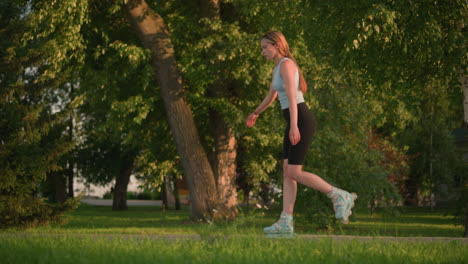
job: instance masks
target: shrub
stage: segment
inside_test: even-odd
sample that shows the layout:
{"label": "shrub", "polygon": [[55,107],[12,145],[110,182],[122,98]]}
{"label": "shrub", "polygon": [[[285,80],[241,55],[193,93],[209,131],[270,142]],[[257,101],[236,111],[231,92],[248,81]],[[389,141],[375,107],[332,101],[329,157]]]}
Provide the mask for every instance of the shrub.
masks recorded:
{"label": "shrub", "polygon": [[25,228],[51,224],[60,224],[64,222],[63,214],[77,208],[78,207],[80,198],[69,198],[62,204],[56,204],[54,205],[46,203],[43,199],[31,196],[21,197],[15,197],[3,195],[0,198],[0,228],[18,227]]}

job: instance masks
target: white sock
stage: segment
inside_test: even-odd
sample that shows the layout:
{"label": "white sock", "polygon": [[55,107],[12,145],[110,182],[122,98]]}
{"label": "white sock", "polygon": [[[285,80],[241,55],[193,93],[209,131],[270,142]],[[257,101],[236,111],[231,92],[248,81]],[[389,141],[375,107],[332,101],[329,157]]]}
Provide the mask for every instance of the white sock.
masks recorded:
{"label": "white sock", "polygon": [[280,218],[286,218],[286,219],[290,220],[294,217],[292,215],[288,214],[283,211],[282,212]]}
{"label": "white sock", "polygon": [[327,192],[327,197],[330,198],[332,198],[335,194],[338,189],[336,187],[332,187],[332,189],[328,194]]}

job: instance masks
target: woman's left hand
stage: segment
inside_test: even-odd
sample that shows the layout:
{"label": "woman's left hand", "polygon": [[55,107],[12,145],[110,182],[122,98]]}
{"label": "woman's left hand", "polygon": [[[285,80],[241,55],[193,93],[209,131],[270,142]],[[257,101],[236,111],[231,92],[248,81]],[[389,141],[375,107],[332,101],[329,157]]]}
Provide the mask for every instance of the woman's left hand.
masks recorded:
{"label": "woman's left hand", "polygon": [[292,145],[295,145],[299,143],[301,138],[301,136],[298,128],[297,126],[295,127],[291,127],[289,133],[289,138]]}
{"label": "woman's left hand", "polygon": [[246,124],[249,127],[253,127],[255,124],[256,120],[259,116],[258,114],[252,113],[247,117]]}

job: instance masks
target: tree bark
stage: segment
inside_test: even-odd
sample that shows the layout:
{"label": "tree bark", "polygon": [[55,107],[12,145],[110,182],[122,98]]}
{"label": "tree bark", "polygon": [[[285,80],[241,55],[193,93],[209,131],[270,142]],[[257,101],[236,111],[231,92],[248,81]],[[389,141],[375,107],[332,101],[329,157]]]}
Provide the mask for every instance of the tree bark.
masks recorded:
{"label": "tree bark", "polygon": [[[236,165],[236,184],[242,192],[244,195],[243,203],[245,204],[246,210],[248,213],[249,209],[249,195],[252,188],[252,187],[248,178],[248,174],[244,167],[244,165],[241,160],[237,160]],[[241,154],[243,151],[243,147],[241,143],[239,142],[237,149]]]}
{"label": "tree bark", "polygon": [[173,177],[170,175],[168,175],[164,177],[163,187],[161,193],[162,196],[163,210],[168,209],[172,206],[175,206],[176,203],[172,188],[169,186],[172,184],[170,184]]}
{"label": "tree bark", "polygon": [[74,173],[73,171],[74,167],[74,163],[70,161],[66,170],[66,174],[68,183],[68,197],[74,198]]}
{"label": "tree bark", "polygon": [[[214,171],[217,185],[218,198],[221,203],[222,207],[220,207],[226,219],[233,219],[238,215],[237,204],[236,175],[236,154],[237,142],[231,127],[225,121],[220,113],[213,109],[211,109],[210,118],[215,144],[215,149],[214,158],[212,162],[212,167]],[[201,17],[207,18],[211,20],[221,20],[219,0],[198,0],[198,4]],[[219,79],[210,87],[208,87],[209,95],[215,98],[225,98],[231,96],[228,88],[229,82]]]}
{"label": "tree bark", "polygon": [[236,173],[236,146],[237,141],[233,133],[232,128],[228,127],[220,114],[213,112],[211,121],[214,125],[215,155],[214,165],[213,167],[217,184],[218,195],[219,199],[222,204],[223,215],[228,219],[234,219],[237,215],[238,212],[237,207]]}
{"label": "tree bark", "polygon": [[163,183],[163,185],[161,189],[161,193],[162,207],[162,211],[164,211],[169,208],[168,202],[167,199],[167,190],[166,185],[167,177],[165,177]]}
{"label": "tree bark", "polygon": [[47,174],[47,182],[49,190],[49,197],[52,202],[63,203],[65,202],[68,197],[65,178],[62,172],[51,172]]}
{"label": "tree bark", "polygon": [[174,206],[175,206],[175,199],[172,188],[171,187],[171,178],[173,178],[169,175],[168,174],[165,178],[164,186],[166,194],[167,209],[168,208],[169,210],[169,207]]}
{"label": "tree bark", "polygon": [[215,213],[217,195],[213,171],[210,165],[206,154],[201,144],[190,107],[186,101],[181,78],[177,67],[170,35],[162,17],[151,9],[144,0],[129,0],[126,5],[129,13],[129,19],[135,27],[144,46],[151,50],[152,58],[152,64],[157,77],[162,97],[164,102],[170,126],[182,164],[190,190],[191,218],[197,220],[209,220],[217,217]]}
{"label": "tree bark", "polygon": [[[69,156],[68,167],[67,166],[66,172],[68,183],[68,196],[72,198],[74,197],[74,158],[71,156]],[[73,114],[70,114],[68,133],[68,134],[70,142],[73,141],[73,126],[74,128],[73,119]],[[74,96],[74,88],[73,83],[70,83],[70,99],[73,100]]]}
{"label": "tree bark", "polygon": [[133,168],[136,155],[134,154],[127,154],[127,157],[123,159],[121,168],[120,169],[118,177],[117,177],[113,192],[113,201],[112,210],[116,211],[123,210],[128,210],[127,201],[127,191],[128,185]]}
{"label": "tree bark", "polygon": [[179,193],[177,179],[175,175],[176,174],[172,175],[172,179],[174,186],[174,192],[175,204],[175,208],[176,210],[180,210],[181,209]]}
{"label": "tree bark", "polygon": [[55,199],[58,203],[62,204],[63,203],[67,200],[68,196],[66,190],[66,185],[65,180],[63,175],[58,173],[53,173],[54,178],[55,192]]}

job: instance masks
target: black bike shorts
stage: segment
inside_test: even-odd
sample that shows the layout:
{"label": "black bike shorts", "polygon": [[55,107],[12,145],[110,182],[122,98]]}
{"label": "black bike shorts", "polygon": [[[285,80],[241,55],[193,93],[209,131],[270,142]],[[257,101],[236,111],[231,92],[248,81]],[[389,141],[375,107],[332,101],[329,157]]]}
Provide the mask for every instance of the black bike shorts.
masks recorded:
{"label": "black bike shorts", "polygon": [[314,116],[305,103],[297,103],[298,117],[298,127],[301,137],[299,143],[295,145],[292,145],[289,138],[290,122],[290,116],[289,109],[282,109],[283,115],[287,123],[287,126],[285,130],[283,144],[283,158],[288,160],[288,164],[295,165],[303,165],[309,148],[316,130],[316,121]]}

